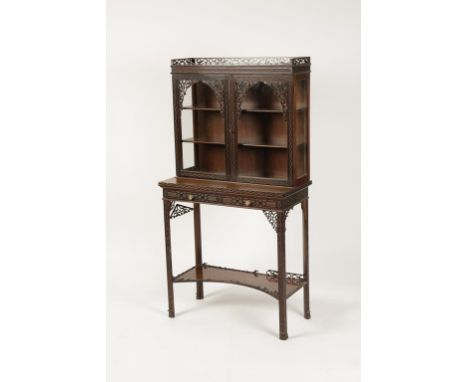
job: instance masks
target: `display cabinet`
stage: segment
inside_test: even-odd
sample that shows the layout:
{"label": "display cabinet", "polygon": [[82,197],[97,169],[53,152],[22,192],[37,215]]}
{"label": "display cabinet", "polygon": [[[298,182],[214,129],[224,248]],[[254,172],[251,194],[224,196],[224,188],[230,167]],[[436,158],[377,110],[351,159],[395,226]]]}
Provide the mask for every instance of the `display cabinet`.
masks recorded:
{"label": "display cabinet", "polygon": [[[267,58],[188,58],[172,60],[175,152],[176,156],[176,177],[159,183],[163,190],[169,299],[169,316],[174,317],[173,283],[191,281],[197,283],[197,298],[203,298],[203,283],[208,281],[233,283],[258,289],[278,299],[280,314],[280,338],[287,339],[286,318],[286,299],[300,289],[304,289],[304,316],[309,319],[308,240],[308,188],[310,184],[309,159],[309,129],[310,59],[306,57],[271,57]],[[278,253],[278,269],[264,273],[236,270],[204,264],[202,260],[200,205],[204,203],[261,210],[277,233]],[[195,266],[177,276],[173,276],[171,245],[170,220],[193,210],[194,214],[195,240]],[[303,246],[304,268],[302,273],[288,273],[285,269],[285,223],[288,212],[297,204],[301,204],[303,212]],[[192,203],[192,208],[179,202]]]}

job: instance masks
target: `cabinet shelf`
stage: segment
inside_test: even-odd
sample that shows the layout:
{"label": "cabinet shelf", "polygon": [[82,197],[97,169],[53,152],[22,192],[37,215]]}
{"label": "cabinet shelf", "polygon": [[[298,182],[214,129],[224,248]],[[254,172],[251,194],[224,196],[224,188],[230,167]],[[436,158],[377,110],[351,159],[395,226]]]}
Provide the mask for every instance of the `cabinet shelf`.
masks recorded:
{"label": "cabinet shelf", "polygon": [[185,143],[203,144],[208,145],[219,145],[223,146],[226,144],[223,142],[219,142],[204,140],[196,139],[192,138],[189,138],[185,139],[180,140]]}
{"label": "cabinet shelf", "polygon": [[239,146],[249,148],[258,148],[277,149],[285,149],[289,148],[287,146],[279,145],[262,144],[246,143],[238,143]]}
{"label": "cabinet shelf", "polygon": [[242,112],[259,113],[283,113],[283,110],[277,109],[241,109]]}
{"label": "cabinet shelf", "polygon": [[225,175],[225,172],[221,171],[215,171],[198,166],[193,166],[183,169],[183,171],[187,171],[201,173],[209,173],[215,176],[222,177]]}
{"label": "cabinet shelf", "polygon": [[[278,299],[278,282],[273,279],[269,279],[265,273],[253,272],[204,264],[200,266],[195,266],[176,276],[173,281],[176,282],[195,282],[199,281],[208,282],[215,282],[236,284],[248,287],[262,291]],[[289,297],[302,288],[305,282],[298,279],[291,283],[286,283],[286,296]]]}
{"label": "cabinet shelf", "polygon": [[278,181],[287,181],[287,177],[283,177],[267,176],[268,175],[262,176],[257,176],[251,175],[239,174],[239,179],[243,180],[241,181],[250,180],[255,180],[259,181],[259,183],[267,179]]}
{"label": "cabinet shelf", "polygon": [[183,110],[204,111],[221,111],[221,109],[216,107],[201,107],[187,106],[183,106],[182,109]]}

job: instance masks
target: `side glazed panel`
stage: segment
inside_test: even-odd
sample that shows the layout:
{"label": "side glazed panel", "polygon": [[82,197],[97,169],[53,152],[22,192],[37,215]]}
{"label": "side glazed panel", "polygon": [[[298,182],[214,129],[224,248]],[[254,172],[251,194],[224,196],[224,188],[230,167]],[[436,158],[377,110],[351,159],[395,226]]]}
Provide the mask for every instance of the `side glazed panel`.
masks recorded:
{"label": "side glazed panel", "polygon": [[309,78],[305,76],[299,76],[294,81],[293,110],[294,131],[295,133],[294,137],[295,153],[294,159],[295,177],[298,184],[309,180]]}

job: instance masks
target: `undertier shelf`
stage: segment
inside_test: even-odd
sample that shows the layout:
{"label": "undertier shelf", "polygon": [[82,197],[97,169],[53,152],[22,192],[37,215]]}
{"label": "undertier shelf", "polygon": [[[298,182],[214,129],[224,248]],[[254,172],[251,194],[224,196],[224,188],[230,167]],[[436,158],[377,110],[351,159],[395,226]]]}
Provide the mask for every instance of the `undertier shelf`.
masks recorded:
{"label": "undertier shelf", "polygon": [[[268,271],[267,273],[253,272],[204,264],[201,266],[195,266],[176,276],[173,281],[176,282],[198,282],[196,281],[228,283],[245,286],[265,292],[273,297],[278,298],[278,275],[276,271]],[[286,296],[288,298],[300,289],[305,283],[302,275],[293,273],[286,273]]]}

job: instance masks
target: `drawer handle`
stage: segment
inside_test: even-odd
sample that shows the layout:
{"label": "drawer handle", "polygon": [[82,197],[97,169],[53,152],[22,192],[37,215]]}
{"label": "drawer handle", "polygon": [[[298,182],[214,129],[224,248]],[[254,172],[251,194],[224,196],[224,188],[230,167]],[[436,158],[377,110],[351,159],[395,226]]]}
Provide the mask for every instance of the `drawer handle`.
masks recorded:
{"label": "drawer handle", "polygon": [[190,194],[187,196],[188,201],[189,200],[193,200],[194,198],[194,196]]}
{"label": "drawer handle", "polygon": [[253,203],[249,200],[245,200],[244,203],[244,205],[248,207],[249,206]]}

